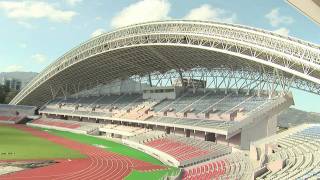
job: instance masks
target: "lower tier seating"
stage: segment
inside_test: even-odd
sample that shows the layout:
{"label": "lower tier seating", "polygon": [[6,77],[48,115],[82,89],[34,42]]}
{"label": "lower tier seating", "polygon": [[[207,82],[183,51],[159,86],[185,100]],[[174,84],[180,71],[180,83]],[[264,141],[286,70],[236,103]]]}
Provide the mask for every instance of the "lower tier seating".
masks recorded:
{"label": "lower tier seating", "polygon": [[149,141],[144,143],[146,145],[166,153],[170,155],[180,162],[188,161],[193,162],[197,162],[202,160],[207,159],[218,157],[231,152],[230,148],[224,145],[217,144],[213,142],[204,141],[197,139],[183,137],[172,135],[167,135],[167,136]]}
{"label": "lower tier seating", "polygon": [[39,124],[53,126],[61,127],[66,128],[75,129],[81,127],[81,125],[77,123],[68,123],[56,121],[51,120],[37,119],[38,120],[34,120],[33,123],[35,124]]}
{"label": "lower tier seating", "polygon": [[138,127],[127,126],[123,125],[113,124],[107,124],[100,128],[100,131],[107,132],[116,133],[127,136],[134,136],[147,132],[152,130],[150,129],[149,129]]}
{"label": "lower tier seating", "polygon": [[238,152],[240,153],[233,153],[211,161],[195,165],[184,169],[182,176],[182,179],[184,180],[211,179],[250,179],[250,178],[252,174],[252,167],[249,158],[242,153]]}
{"label": "lower tier seating", "polygon": [[24,117],[18,116],[0,116],[0,124],[1,122],[6,123],[14,123],[20,119]]}
{"label": "lower tier seating", "polygon": [[90,133],[96,130],[98,130],[99,127],[104,126],[101,124],[85,122],[81,122],[69,120],[53,119],[47,119],[41,118],[43,119],[39,119],[32,121],[32,124],[37,125],[41,125],[57,127],[72,129],[77,130],[83,131],[87,133]]}
{"label": "lower tier seating", "polygon": [[172,140],[167,138],[162,138],[164,139],[159,139],[146,143],[146,145],[150,146],[171,155],[180,161],[187,160],[197,157],[204,156],[202,155],[206,155],[210,152],[209,151],[200,149],[196,147],[190,145],[175,141]]}

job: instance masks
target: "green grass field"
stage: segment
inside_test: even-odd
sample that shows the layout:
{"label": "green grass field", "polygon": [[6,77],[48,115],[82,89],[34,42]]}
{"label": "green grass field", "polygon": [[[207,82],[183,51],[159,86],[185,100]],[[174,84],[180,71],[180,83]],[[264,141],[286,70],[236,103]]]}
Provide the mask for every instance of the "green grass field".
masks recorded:
{"label": "green grass field", "polygon": [[[29,133],[12,127],[0,125],[0,160],[20,160],[53,159],[82,158],[86,157],[85,156],[76,151],[72,150],[38,137],[36,137]],[[157,165],[161,165],[165,166],[162,162],[151,156],[143,152],[115,142],[91,136],[62,131],[47,129],[40,129],[45,130],[48,132],[55,135],[87,144],[94,145],[104,146],[106,151],[111,151],[123,155],[127,156]],[[168,169],[164,170],[155,171],[149,172],[144,172],[134,171],[129,174],[125,180],[157,179],[162,179],[163,176],[168,175],[176,174],[178,172],[178,168],[170,167],[168,165]],[[15,154],[6,154],[12,152]]]}
{"label": "green grass field", "polygon": [[[76,151],[69,149],[46,140],[41,138],[36,137],[29,133],[12,127],[6,126],[0,126],[0,160],[25,160],[48,159],[56,159],[79,158],[84,158],[85,156]],[[7,154],[12,153],[14,154]]]}
{"label": "green grass field", "polygon": [[163,165],[163,163],[155,158],[145,153],[140,151],[118,143],[104,139],[98,138],[91,136],[81,134],[77,134],[69,132],[49,129],[44,129],[48,132],[55,135],[66,138],[70,139],[83,143],[93,145],[100,145],[104,146],[107,151],[114,152],[123,155],[127,156],[147,162],[158,165]]}
{"label": "green grass field", "polygon": [[[69,132],[55,130],[49,129],[42,129],[44,130],[55,135],[74,140],[83,143],[93,145],[101,145],[106,147],[105,150],[117,153],[123,155],[127,156],[147,162],[158,165],[164,165],[162,162],[155,158],[143,152],[115,142],[104,139],[98,138],[91,136],[81,134],[77,134]],[[144,172],[134,171],[126,177],[126,180],[132,180],[153,179],[161,179],[165,175],[172,175],[177,173],[179,169],[177,168],[172,167],[168,167],[168,169],[166,170],[162,170],[150,172]]]}

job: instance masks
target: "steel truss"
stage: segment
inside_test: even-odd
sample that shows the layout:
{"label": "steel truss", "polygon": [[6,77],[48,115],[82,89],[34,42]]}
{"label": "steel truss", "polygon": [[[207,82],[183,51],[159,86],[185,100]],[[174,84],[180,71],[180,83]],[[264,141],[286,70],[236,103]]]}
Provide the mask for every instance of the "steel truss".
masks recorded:
{"label": "steel truss", "polygon": [[[24,88],[9,104],[28,103],[28,97],[38,89],[45,89],[41,86],[47,86],[51,80],[56,82],[60,80],[53,79],[63,72],[85,60],[107,54],[119,49],[128,49],[134,47],[145,47],[145,51],[152,53],[166,64],[161,66],[164,70],[173,69],[183,69],[186,67],[179,67],[165,57],[164,53],[159,53],[155,46],[171,46],[193,48],[201,49],[245,59],[249,62],[265,67],[265,71],[260,71],[261,80],[272,77],[271,79],[284,79],[275,84],[282,86],[290,86],[319,94],[320,85],[320,50],[319,46],[299,40],[274,34],[270,32],[243,26],[218,23],[191,21],[166,21],[162,22],[154,22],[130,26],[99,36],[88,41],[71,50],[45,69]],[[236,64],[228,67],[237,66],[235,72],[241,72],[245,67]],[[134,75],[134,71],[127,74],[124,72],[123,77]],[[187,66],[188,69],[197,67],[196,61],[194,67]],[[92,78],[93,84],[99,80]],[[137,73],[141,73],[142,70],[137,68]],[[65,81],[61,77],[61,84]],[[217,63],[215,67],[222,66]],[[75,81],[82,80],[74,78]],[[128,61],[125,65],[131,64]],[[93,68],[88,71],[94,71]],[[115,79],[120,77],[111,77]]]}
{"label": "steel truss", "polygon": [[200,89],[204,91],[208,89],[213,89],[217,91],[225,91],[226,94],[230,91],[238,93],[241,92],[245,92],[248,94],[252,92],[258,94],[262,93],[267,94],[271,97],[273,95],[278,92],[287,93],[293,88],[313,93],[316,92],[320,94],[320,88],[310,89],[307,88],[311,86],[306,86],[304,81],[295,81],[295,76],[287,77],[275,70],[272,74],[267,73],[263,73],[263,71],[258,71],[254,70],[250,71],[244,70],[236,70],[221,68],[214,69],[198,68],[182,72],[180,71],[172,70],[162,74],[160,73],[154,73],[143,76],[136,75],[129,78],[128,79],[140,84],[138,91],[135,85],[129,84],[123,79],[121,80],[116,80],[110,83],[102,84],[83,84],[79,83],[75,84],[63,84],[60,86],[54,87],[50,87],[52,94],[51,98],[53,99],[57,98],[59,94],[65,98],[72,95],[78,96],[79,92],[88,91],[87,96],[90,96],[93,90],[97,94],[103,95],[102,90],[103,88],[107,89],[110,88],[119,87],[119,92],[125,88],[127,93],[131,93],[130,89],[134,92],[142,92],[145,84],[152,87],[163,87],[174,86],[176,81],[181,79],[181,75],[185,79],[193,79],[202,80],[207,82],[205,88],[200,88],[195,86],[191,87],[195,90]]}
{"label": "steel truss", "polygon": [[[285,93],[289,92],[291,88],[302,90],[307,92],[320,94],[320,89],[314,86],[313,87],[314,83],[306,85],[304,81],[297,80],[293,74],[291,77],[284,76],[284,73],[279,72],[275,69],[272,73],[264,73],[262,67],[261,71],[253,70],[250,71],[246,70],[237,70],[222,68],[212,69],[200,68],[196,68],[191,70],[185,71],[182,72],[182,77],[186,79],[194,79],[203,80],[207,82],[206,88],[229,91],[227,90],[246,91],[248,92],[253,91],[261,92],[264,91],[270,94],[276,91],[280,91]],[[166,86],[173,86],[175,81],[178,79],[181,79],[180,75],[178,71],[173,70],[163,74],[159,73],[154,73],[149,76],[134,76],[130,78],[137,82],[151,86],[161,87]],[[150,78],[152,83],[150,85]],[[193,87],[196,89],[199,87]]]}

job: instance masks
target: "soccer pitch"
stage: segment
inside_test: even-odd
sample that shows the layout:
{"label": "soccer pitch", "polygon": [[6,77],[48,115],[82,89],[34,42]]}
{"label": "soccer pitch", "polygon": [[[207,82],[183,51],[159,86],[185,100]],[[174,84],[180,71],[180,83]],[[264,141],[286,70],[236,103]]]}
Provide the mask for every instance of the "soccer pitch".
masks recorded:
{"label": "soccer pitch", "polygon": [[70,132],[56,130],[50,129],[42,129],[45,130],[49,133],[69,139],[94,146],[99,146],[103,147],[106,151],[114,152],[123,155],[130,157],[147,162],[157,165],[163,165],[163,163],[157,159],[145,153],[127,146],[108,140],[95,137],[81,134],[77,134]]}
{"label": "soccer pitch", "polygon": [[[12,126],[0,125],[0,160],[43,160],[67,159],[80,158],[84,158],[85,156],[74,150],[69,149],[39,137],[37,137],[28,132],[19,129]],[[165,166],[162,162],[151,156],[145,153],[116,142],[91,136],[62,131],[40,128],[51,134],[82,143],[100,147],[108,151],[127,156],[136,159],[151,163],[152,164]],[[144,172],[134,170],[124,179],[128,180],[151,179],[161,179],[167,175],[173,175],[178,173],[180,169],[167,166],[167,169]]]}
{"label": "soccer pitch", "polygon": [[[46,129],[48,132],[53,134],[59,136],[77,141],[83,143],[93,145],[99,145],[105,149],[107,151],[115,152],[116,153],[127,156],[147,162],[158,165],[162,165],[165,166],[162,162],[155,158],[145,153],[127,146],[111,141],[104,139],[98,138],[91,136],[81,134],[77,134],[69,132],[54,130],[50,129]],[[171,167],[167,166],[168,169],[149,172],[142,172],[134,170],[124,179],[128,180],[132,180],[151,179],[161,179],[166,175],[175,175],[179,172],[179,168]]]}
{"label": "soccer pitch", "polygon": [[41,159],[46,160],[63,159],[84,158],[85,156],[76,151],[66,148],[62,146],[41,138],[34,136],[31,134],[22,130],[9,126],[0,125],[0,160],[37,160]]}

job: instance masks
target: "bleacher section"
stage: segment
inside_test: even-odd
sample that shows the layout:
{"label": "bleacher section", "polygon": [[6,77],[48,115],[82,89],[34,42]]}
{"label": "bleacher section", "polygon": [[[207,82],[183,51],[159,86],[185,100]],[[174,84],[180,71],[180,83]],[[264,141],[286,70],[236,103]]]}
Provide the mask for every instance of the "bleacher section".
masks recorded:
{"label": "bleacher section", "polygon": [[30,116],[34,115],[34,112],[37,107],[33,106],[16,105],[0,104],[0,114],[5,115],[3,114],[7,113],[11,115],[16,115],[16,113],[20,114],[21,115],[32,115]]}
{"label": "bleacher section", "polygon": [[78,116],[84,116],[88,115],[92,116],[111,117],[114,115],[120,117],[119,115],[131,110],[131,109],[135,108],[142,103],[142,98],[140,94],[133,94],[129,95],[112,95],[96,96],[82,97],[78,98],[72,97],[65,99],[56,99],[51,101],[39,110],[44,113],[55,114],[71,115]]}
{"label": "bleacher section", "polygon": [[227,146],[218,144],[212,142],[197,140],[198,139],[189,138],[173,135],[166,135],[168,136],[163,136],[157,139],[153,139],[149,141],[144,142],[145,145],[166,153],[170,155],[180,162],[181,165],[186,165],[191,164],[218,157],[227,154],[231,153],[231,149]]}
{"label": "bleacher section", "polygon": [[289,179],[320,179],[320,126],[319,124],[304,124],[292,129],[274,136],[265,140],[260,140],[264,143],[262,144],[269,143],[276,146],[273,149],[273,153],[267,154],[267,161],[266,165],[275,161],[280,160],[285,162],[285,166],[281,170],[277,171],[273,171],[269,169],[266,173],[256,179],[270,179],[274,180]]}
{"label": "bleacher section", "polygon": [[38,120],[34,120],[33,123],[34,124],[41,124],[45,125],[54,126],[66,128],[75,129],[80,127],[81,125],[77,123],[73,123],[59,122],[62,120],[54,121],[56,120],[51,120],[37,119]]}
{"label": "bleacher section", "polygon": [[70,130],[74,130],[77,132],[81,132],[86,134],[90,134],[98,130],[99,126],[100,127],[104,125],[94,123],[82,122],[73,121],[69,120],[53,119],[42,119],[44,118],[35,120],[27,124],[29,125],[43,127],[47,128],[51,128],[61,130],[65,130],[69,129]]}
{"label": "bleacher section", "polygon": [[240,121],[246,118],[246,115],[258,108],[262,108],[269,105],[275,99],[271,99],[264,95],[257,96],[253,94],[249,95],[241,93],[238,94],[233,92],[226,94],[225,92],[208,90],[206,92],[198,90],[194,92],[190,91],[186,91],[174,100],[166,99],[158,100],[146,99],[142,99],[142,94],[103,95],[103,96],[72,97],[65,99],[56,99],[51,101],[41,108],[40,113],[47,114],[68,116],[75,117],[80,117],[92,119],[104,119],[121,121],[126,120],[143,121],[149,124],[156,124],[162,126],[175,125],[181,128],[187,128],[194,127],[200,129],[206,128],[221,132],[227,133],[228,128],[234,126]]}
{"label": "bleacher section", "polygon": [[233,121],[221,121],[217,120],[201,119],[194,119],[182,118],[164,117],[159,116],[155,116],[150,118],[146,121],[151,121],[156,122],[165,123],[177,125],[185,125],[201,127],[206,128],[212,128],[217,129],[226,130],[230,127],[236,123]]}
{"label": "bleacher section", "polygon": [[185,168],[183,172],[182,177],[183,180],[200,179],[245,179],[243,180],[251,179],[252,173],[252,166],[248,157],[242,153],[238,152],[237,153],[233,153],[216,159],[212,161],[209,161],[199,164]]}
{"label": "bleacher section", "polygon": [[10,105],[4,104],[0,104],[0,123],[5,123],[12,124],[17,123],[21,120],[25,118],[27,116],[33,116],[35,112],[36,107],[32,106]]}
{"label": "bleacher section", "polygon": [[153,130],[151,131],[147,131],[138,135],[133,136],[128,138],[130,140],[143,144],[146,142],[147,142],[157,139],[162,138],[168,136],[164,133],[166,132]]}
{"label": "bleacher section", "polygon": [[186,113],[191,118],[206,118],[218,120],[230,120],[230,114],[235,112],[239,113],[238,121],[244,118],[246,113],[248,113],[257,107],[266,103],[271,100],[264,96],[259,97],[254,95],[249,96],[247,95],[235,94],[233,93],[227,94],[220,92],[215,93],[211,91],[205,93],[203,92],[198,92],[194,93],[192,92],[188,92],[184,94],[180,97],[175,100],[165,100],[153,107],[154,114],[160,115],[164,113],[168,113],[168,116],[184,117]]}
{"label": "bleacher section", "polygon": [[14,124],[14,123],[22,117],[19,116],[0,116],[0,123]]}
{"label": "bleacher section", "polygon": [[151,129],[147,129],[139,127],[126,126],[122,125],[114,124],[107,124],[99,128],[100,133],[101,132],[105,132],[107,136],[113,137],[112,136],[112,134],[120,135],[123,137],[137,136],[137,135],[145,133],[149,131],[151,131]]}

